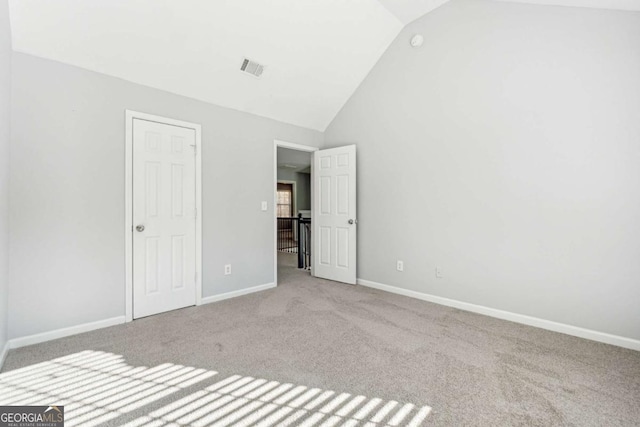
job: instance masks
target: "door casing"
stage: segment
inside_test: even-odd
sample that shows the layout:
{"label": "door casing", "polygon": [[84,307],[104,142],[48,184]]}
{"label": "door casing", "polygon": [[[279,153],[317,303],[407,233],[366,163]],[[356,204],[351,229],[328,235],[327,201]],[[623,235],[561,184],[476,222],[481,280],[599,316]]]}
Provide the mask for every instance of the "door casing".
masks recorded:
{"label": "door casing", "polygon": [[138,119],[191,129],[195,131],[196,154],[195,159],[195,176],[196,208],[197,212],[196,219],[196,232],[195,236],[196,250],[196,305],[201,305],[202,301],[202,198],[201,125],[130,110],[125,110],[125,127],[126,131],[125,144],[125,242],[125,319],[127,323],[133,320],[133,120]]}

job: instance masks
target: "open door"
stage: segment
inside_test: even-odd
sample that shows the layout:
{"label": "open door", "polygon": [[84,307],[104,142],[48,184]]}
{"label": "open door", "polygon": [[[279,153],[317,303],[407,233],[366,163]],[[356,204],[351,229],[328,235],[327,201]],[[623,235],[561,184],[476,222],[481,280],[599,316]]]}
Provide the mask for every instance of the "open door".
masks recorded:
{"label": "open door", "polygon": [[331,149],[315,151],[313,155],[313,195],[314,199],[312,219],[313,229],[312,237],[313,245],[313,275],[322,278],[352,284],[356,284],[356,233],[357,229],[356,202],[356,145],[351,145]]}

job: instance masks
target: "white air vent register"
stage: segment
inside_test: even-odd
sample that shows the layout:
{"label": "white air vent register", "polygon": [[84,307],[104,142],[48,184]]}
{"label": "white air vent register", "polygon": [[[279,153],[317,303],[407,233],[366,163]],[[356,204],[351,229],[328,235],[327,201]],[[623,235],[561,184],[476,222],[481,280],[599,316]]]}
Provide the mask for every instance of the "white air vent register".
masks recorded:
{"label": "white air vent register", "polygon": [[240,68],[241,71],[249,74],[255,77],[259,78],[262,74],[264,70],[264,66],[256,62],[246,58],[245,57]]}

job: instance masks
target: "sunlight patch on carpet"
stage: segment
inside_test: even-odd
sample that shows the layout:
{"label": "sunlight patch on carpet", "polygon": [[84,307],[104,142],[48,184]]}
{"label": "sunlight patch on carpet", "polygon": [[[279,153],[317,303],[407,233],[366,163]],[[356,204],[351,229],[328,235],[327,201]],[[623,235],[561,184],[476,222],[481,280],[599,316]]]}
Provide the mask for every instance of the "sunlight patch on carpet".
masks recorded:
{"label": "sunlight patch on carpet", "polygon": [[278,426],[301,426],[305,427],[318,426],[326,427],[335,426],[405,426],[416,427],[421,425],[431,411],[430,406],[419,406],[409,403],[402,404],[395,401],[384,401],[379,398],[371,398],[298,385],[234,375],[126,424],[126,427],[150,427],[190,425],[195,427],[214,426],[218,427],[235,426],[273,427]]}
{"label": "sunlight patch on carpet", "polygon": [[[323,427],[342,426],[420,426],[430,413],[431,407],[380,399],[264,379],[233,375],[167,404],[123,425],[131,427],[190,426],[196,427],[213,426],[249,426],[264,427],[287,426]],[[123,356],[99,351],[85,351],[0,374],[0,405],[65,405],[65,426],[96,426],[132,412],[217,375],[218,372],[166,363],[151,368],[131,366],[125,363]]]}
{"label": "sunlight patch on carpet", "polygon": [[65,426],[94,426],[135,410],[213,376],[216,372],[166,363],[153,368],[128,366],[124,361],[123,356],[97,351],[85,351],[0,374],[0,405],[43,405],[56,404],[65,406]]}

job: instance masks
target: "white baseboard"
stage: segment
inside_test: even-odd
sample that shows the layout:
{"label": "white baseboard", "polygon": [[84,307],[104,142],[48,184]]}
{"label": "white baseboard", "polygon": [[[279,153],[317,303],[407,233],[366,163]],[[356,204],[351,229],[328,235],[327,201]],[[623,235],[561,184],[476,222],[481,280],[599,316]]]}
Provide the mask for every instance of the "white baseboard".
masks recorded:
{"label": "white baseboard", "polygon": [[11,349],[13,349],[35,344],[82,333],[125,323],[125,316],[119,316],[117,317],[111,318],[70,327],[55,330],[13,339],[9,340],[9,345]]}
{"label": "white baseboard", "polygon": [[640,340],[633,339],[592,330],[547,320],[529,316],[450,299],[379,283],[362,279],[357,279],[357,284],[368,287],[422,300],[438,304],[514,322],[536,327],[548,330],[617,346],[640,351]]}
{"label": "white baseboard", "polygon": [[11,342],[7,341],[4,346],[2,350],[0,350],[0,371],[2,368],[7,355],[10,348],[10,343]]}
{"label": "white baseboard", "polygon": [[[124,324],[126,320],[125,315],[103,320],[60,329],[9,340],[1,356],[0,360],[3,360],[9,348],[13,349],[27,346],[90,331],[120,324]],[[269,289],[275,287],[275,282],[226,293],[202,298],[201,304],[205,304],[232,298],[244,295]]]}
{"label": "white baseboard", "polygon": [[276,287],[276,284],[272,282],[273,283],[269,283],[248,288],[216,295],[206,297],[202,297],[201,304],[206,304],[224,300],[241,296],[270,289]]}

